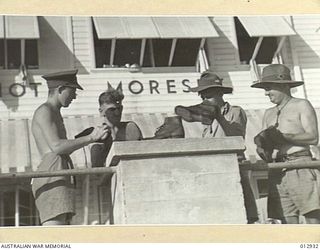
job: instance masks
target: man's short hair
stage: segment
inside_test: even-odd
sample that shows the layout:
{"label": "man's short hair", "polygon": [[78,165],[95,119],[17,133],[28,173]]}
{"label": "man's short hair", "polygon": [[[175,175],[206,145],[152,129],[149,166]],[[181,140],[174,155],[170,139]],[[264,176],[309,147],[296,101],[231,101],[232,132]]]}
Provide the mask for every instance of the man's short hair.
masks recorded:
{"label": "man's short hair", "polygon": [[117,104],[121,103],[124,98],[124,96],[120,91],[113,89],[109,90],[108,90],[100,94],[98,101],[100,106],[104,104],[105,103],[110,104],[115,103],[113,104]]}

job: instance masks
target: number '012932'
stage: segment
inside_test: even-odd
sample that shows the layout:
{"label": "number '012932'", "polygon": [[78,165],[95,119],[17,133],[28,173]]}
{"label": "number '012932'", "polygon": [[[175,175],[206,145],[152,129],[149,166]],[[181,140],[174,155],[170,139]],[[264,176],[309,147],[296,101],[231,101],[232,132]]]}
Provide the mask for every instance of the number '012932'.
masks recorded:
{"label": "number '012932'", "polygon": [[319,248],[319,244],[311,243],[302,243],[304,244],[300,244],[300,248],[303,249],[318,249]]}

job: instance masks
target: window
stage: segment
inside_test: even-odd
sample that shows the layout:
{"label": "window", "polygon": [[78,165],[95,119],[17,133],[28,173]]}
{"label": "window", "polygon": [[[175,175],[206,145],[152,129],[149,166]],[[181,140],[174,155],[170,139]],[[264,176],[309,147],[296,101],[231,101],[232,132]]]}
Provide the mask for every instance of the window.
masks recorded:
{"label": "window", "polygon": [[19,225],[25,226],[32,225],[36,225],[37,219],[35,211],[36,211],[34,200],[32,193],[24,190],[19,189],[19,217],[20,215],[19,221]]}
{"label": "window", "polygon": [[[170,66],[195,67],[197,60],[200,47],[201,39],[147,39],[143,42],[143,39],[115,39],[115,49],[113,53],[112,48],[112,39],[107,39],[103,40],[99,39],[95,36],[94,42],[96,61],[96,68],[121,67],[128,67],[131,65],[136,64],[143,67],[166,67]],[[144,42],[145,46],[143,47]]]}
{"label": "window", "polygon": [[[235,22],[236,32],[238,43],[240,62],[242,64],[249,64],[251,58],[253,54],[257,43],[259,38],[257,37],[250,37],[247,31],[240,21],[239,18],[235,17]],[[260,46],[259,51],[255,59],[257,64],[268,64],[272,63],[273,56],[277,49],[278,45],[277,37],[264,37]]]}
{"label": "window", "polygon": [[95,55],[96,67],[99,68],[107,67],[107,64],[110,68],[110,64],[111,44],[112,39],[98,39],[97,33],[94,25],[94,45]]}
{"label": "window", "polygon": [[118,39],[120,40],[116,40],[115,52],[114,57],[114,64],[123,67],[129,64],[129,65],[136,64],[140,65],[139,64],[140,53],[142,40],[140,39]]}
{"label": "window", "polygon": [[[0,38],[0,68],[5,69],[19,69],[22,63],[23,57],[25,61],[25,66],[29,69],[39,69],[38,57],[38,53],[37,40],[26,40],[23,43],[22,40],[16,39],[9,39],[5,40]],[[24,55],[22,54],[24,50]]]}
{"label": "window", "polygon": [[5,62],[4,58],[5,60],[4,55],[4,40],[2,39],[0,39],[0,69],[4,69]]}
{"label": "window", "polygon": [[7,68],[10,69],[14,69],[19,68],[19,67],[21,64],[21,51],[20,40],[8,40],[4,42],[8,43],[7,44]]}
{"label": "window", "polygon": [[199,57],[204,58],[205,54],[203,49],[206,38],[219,36],[208,17],[93,17],[93,29],[95,57],[96,68],[124,68],[129,67],[133,70],[142,67],[193,67],[195,70],[199,65]]}
{"label": "window", "polygon": [[2,223],[0,223],[4,226],[15,226],[15,192],[13,191],[3,192],[1,199],[2,206],[3,206],[1,210],[1,219]]}
{"label": "window", "polygon": [[178,39],[173,59],[172,66],[182,66],[180,65],[187,66],[194,66],[196,63],[197,57],[199,52],[201,39]]}
{"label": "window", "polygon": [[[19,69],[21,65],[24,57],[24,61],[25,59],[24,65],[29,69],[35,69],[39,68],[38,57],[38,53],[37,40],[25,40],[23,41],[19,39],[0,39],[0,47],[1,45],[0,54],[1,57],[0,66],[3,69]],[[24,50],[24,54],[22,54],[23,52]]]}
{"label": "window", "polygon": [[153,39],[152,41],[151,39],[149,44],[152,44],[152,46],[149,51],[150,55],[151,58],[153,52],[155,66],[159,67],[168,66],[169,59],[172,43],[172,39]]}
{"label": "window", "polygon": [[[16,219],[18,219],[18,226],[24,226],[39,225],[38,215],[37,217],[33,196],[31,192],[28,188],[22,187],[21,188],[17,187],[7,187],[6,185],[6,190],[3,189],[0,193],[0,226],[16,226]],[[18,208],[18,211],[15,209]]]}
{"label": "window", "polygon": [[114,223],[113,218],[113,205],[112,201],[111,184],[111,179],[107,179],[105,184],[100,185],[98,186],[98,190],[99,218],[99,223],[102,224],[112,224]]}
{"label": "window", "polygon": [[257,179],[257,184],[259,196],[259,198],[267,197],[268,195],[268,179]]}
{"label": "window", "polygon": [[250,184],[253,192],[256,200],[257,199],[263,198],[268,196],[268,172],[266,171],[252,171],[249,180],[250,178]]}
{"label": "window", "polygon": [[29,69],[35,69],[39,68],[38,55],[38,48],[39,30],[38,21],[37,17],[33,16],[0,16],[0,25],[2,32],[0,39],[0,68],[5,69],[19,69],[22,65]]}
{"label": "window", "polygon": [[38,48],[38,44],[37,40],[25,40],[25,64],[28,70],[29,69],[38,69],[39,67],[39,63]]}

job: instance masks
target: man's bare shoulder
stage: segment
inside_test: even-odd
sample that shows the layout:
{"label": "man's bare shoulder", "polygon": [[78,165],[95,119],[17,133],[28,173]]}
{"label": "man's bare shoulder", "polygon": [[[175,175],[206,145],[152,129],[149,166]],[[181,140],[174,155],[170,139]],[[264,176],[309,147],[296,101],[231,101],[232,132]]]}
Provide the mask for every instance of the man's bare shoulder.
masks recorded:
{"label": "man's bare shoulder", "polygon": [[44,103],[40,105],[35,111],[33,116],[33,120],[37,120],[36,121],[42,118],[47,118],[48,116],[50,117],[52,112],[52,108],[46,103]]}
{"label": "man's bare shoulder", "polygon": [[302,110],[302,111],[306,109],[314,109],[312,105],[309,100],[300,98],[292,98],[292,105],[293,103],[292,107],[294,105],[297,110]]}
{"label": "man's bare shoulder", "polygon": [[297,98],[293,97],[291,102],[293,103],[304,104],[308,104],[309,105],[310,104],[309,100],[301,98]]}

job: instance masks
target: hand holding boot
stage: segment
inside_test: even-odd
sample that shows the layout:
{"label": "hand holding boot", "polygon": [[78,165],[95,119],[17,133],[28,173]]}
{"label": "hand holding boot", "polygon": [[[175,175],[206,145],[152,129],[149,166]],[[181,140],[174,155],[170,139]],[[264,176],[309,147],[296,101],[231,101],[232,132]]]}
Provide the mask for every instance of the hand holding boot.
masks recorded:
{"label": "hand holding boot", "polygon": [[256,144],[257,148],[256,150],[258,154],[264,161],[268,162],[272,162],[272,155],[274,148],[269,138],[269,133],[268,129],[262,131],[254,137],[254,143]]}
{"label": "hand holding boot", "polygon": [[213,121],[220,116],[221,116],[221,109],[219,106],[211,104],[209,101],[205,100],[205,102],[204,100],[200,106],[203,111],[202,112],[203,117],[205,117],[208,121],[208,123],[204,121],[203,120],[202,124],[208,125],[212,124]]}
{"label": "hand holding boot", "polygon": [[83,137],[84,136],[91,135],[91,138],[93,142],[98,142],[102,143],[109,138],[110,134],[111,134],[109,128],[108,129],[107,125],[103,124],[102,126],[94,127],[90,127],[84,130],[75,136],[75,138]]}

